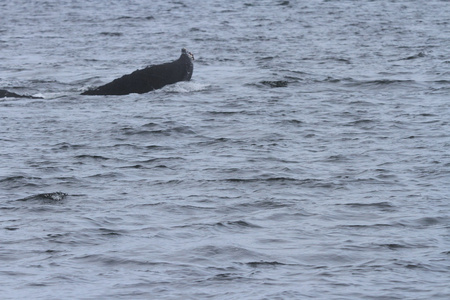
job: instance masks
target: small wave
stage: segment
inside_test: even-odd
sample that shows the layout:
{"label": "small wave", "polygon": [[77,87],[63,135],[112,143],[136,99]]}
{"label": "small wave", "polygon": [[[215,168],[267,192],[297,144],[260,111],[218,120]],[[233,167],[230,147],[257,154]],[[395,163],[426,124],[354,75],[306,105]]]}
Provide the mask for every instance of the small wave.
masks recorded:
{"label": "small wave", "polygon": [[234,281],[238,280],[241,281],[245,278],[240,275],[235,273],[220,273],[222,274],[218,274],[210,278],[209,280],[214,281]]}
{"label": "small wave", "polygon": [[131,136],[138,135],[161,135],[168,136],[172,134],[195,134],[195,133],[190,127],[186,126],[175,126],[177,127],[163,129],[147,130],[142,130],[130,128],[123,128],[122,130],[124,135]]}
{"label": "small wave", "polygon": [[261,183],[268,184],[278,184],[282,185],[293,184],[301,186],[309,187],[324,188],[339,188],[341,185],[331,182],[325,182],[321,180],[315,179],[299,179],[288,177],[284,177],[279,177],[255,178],[231,178],[223,179],[225,182],[241,184],[250,184],[254,183],[257,184]]}
{"label": "small wave", "polygon": [[65,142],[60,143],[54,144],[52,150],[60,150],[77,149],[84,148],[85,146],[86,145],[76,144],[72,144]]}
{"label": "small wave", "polygon": [[156,19],[155,18],[155,17],[151,15],[147,16],[131,16],[123,15],[123,16],[111,18],[111,20],[129,20],[138,21],[142,20],[147,21]]}
{"label": "small wave", "polygon": [[360,120],[351,121],[344,125],[349,126],[364,126],[370,124],[375,123],[375,121],[370,119],[358,119]]}
{"label": "small wave", "polygon": [[22,176],[18,175],[20,176],[12,176],[1,179],[0,178],[0,183],[7,182],[22,180],[26,178],[27,177]]}
{"label": "small wave", "polygon": [[291,205],[289,203],[273,201],[271,200],[264,200],[260,201],[257,201],[248,203],[248,202],[243,203],[235,206],[244,209],[250,208],[255,209],[253,208],[262,209],[276,209],[288,207]]}
{"label": "small wave", "polygon": [[144,166],[140,164],[135,164],[137,165],[132,165],[122,166],[118,168],[125,169],[143,169],[147,168],[145,167]]}
{"label": "small wave", "polygon": [[3,188],[14,188],[27,186],[32,187],[36,187],[40,185],[37,182],[41,180],[43,178],[37,177],[30,177],[19,175],[17,176],[9,176],[5,178],[0,178],[0,184],[1,184]]}
{"label": "small wave", "polygon": [[230,178],[226,179],[226,181],[231,182],[243,183],[260,182],[294,182],[298,181],[297,179],[286,177],[271,177],[269,178]]}
{"label": "small wave", "polygon": [[290,119],[286,120],[282,120],[278,122],[279,124],[286,125],[292,125],[296,127],[299,126],[303,125],[304,122],[300,120],[296,119]]}
{"label": "small wave", "polygon": [[328,157],[323,161],[328,162],[334,162],[332,163],[339,162],[348,161],[349,159],[348,157],[344,155],[339,154],[337,155],[332,155]]}
{"label": "small wave", "polygon": [[206,112],[212,115],[232,115],[237,114],[244,113],[244,111],[208,111],[210,112]]}
{"label": "small wave", "polygon": [[206,245],[205,246],[201,246],[190,250],[192,254],[202,257],[208,257],[216,259],[218,258],[231,257],[235,258],[238,257],[243,260],[246,259],[253,259],[259,256],[260,258],[260,253],[242,247],[230,246]]}
{"label": "small wave", "polygon": [[123,176],[123,174],[118,172],[108,172],[104,173],[98,173],[87,177],[90,178],[108,178],[106,179],[114,178],[118,178],[122,176]]}
{"label": "small wave", "polygon": [[432,82],[435,82],[433,83],[443,84],[447,85],[450,84],[450,80],[437,80]]}
{"label": "small wave", "polygon": [[83,155],[79,155],[75,156],[75,158],[82,159],[86,159],[103,160],[109,160],[109,158],[103,156],[97,155],[81,154]]}
{"label": "small wave", "polygon": [[57,202],[61,201],[66,198],[68,194],[67,193],[59,192],[55,192],[51,193],[45,193],[34,195],[20,199],[17,200],[20,201],[38,201],[53,202]]}
{"label": "small wave", "polygon": [[46,99],[46,96],[44,94],[40,93],[35,93],[37,94],[34,94],[31,96],[35,98]]}
{"label": "small wave", "polygon": [[352,80],[347,80],[346,86],[355,87],[361,86],[362,87],[369,86],[378,87],[398,85],[407,85],[416,84],[416,81],[412,80],[390,79],[386,79],[364,80],[360,80],[362,81],[351,79]]}

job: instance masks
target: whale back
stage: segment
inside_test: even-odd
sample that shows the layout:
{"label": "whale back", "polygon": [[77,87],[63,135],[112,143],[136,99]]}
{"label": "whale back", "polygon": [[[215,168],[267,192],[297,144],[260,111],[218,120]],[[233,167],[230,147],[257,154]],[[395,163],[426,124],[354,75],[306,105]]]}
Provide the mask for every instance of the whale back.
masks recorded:
{"label": "whale back", "polygon": [[83,92],[82,95],[123,95],[133,93],[146,93],[153,90],[162,88],[166,85],[175,83],[181,81],[188,81],[191,79],[193,72],[193,65],[194,57],[192,53],[183,48],[181,55],[178,59],[172,62],[158,65],[153,65],[133,72],[116,79],[109,83],[91,90]]}

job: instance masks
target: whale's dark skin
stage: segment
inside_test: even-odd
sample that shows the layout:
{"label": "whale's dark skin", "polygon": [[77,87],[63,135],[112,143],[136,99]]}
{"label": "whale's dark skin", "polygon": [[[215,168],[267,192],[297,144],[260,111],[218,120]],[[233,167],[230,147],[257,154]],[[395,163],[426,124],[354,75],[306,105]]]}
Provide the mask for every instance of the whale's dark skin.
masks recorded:
{"label": "whale's dark skin", "polygon": [[0,98],[21,98],[38,99],[44,99],[40,97],[36,97],[27,95],[22,95],[7,91],[7,90],[0,89]]}
{"label": "whale's dark skin", "polygon": [[193,72],[193,64],[194,58],[193,54],[183,48],[181,51],[181,56],[173,62],[150,66],[146,68],[134,71],[133,73],[125,75],[116,79],[109,83],[99,87],[85,91],[81,95],[124,95],[132,93],[146,93],[153,90],[162,88],[166,85],[175,83],[181,81],[188,81],[191,79]]}

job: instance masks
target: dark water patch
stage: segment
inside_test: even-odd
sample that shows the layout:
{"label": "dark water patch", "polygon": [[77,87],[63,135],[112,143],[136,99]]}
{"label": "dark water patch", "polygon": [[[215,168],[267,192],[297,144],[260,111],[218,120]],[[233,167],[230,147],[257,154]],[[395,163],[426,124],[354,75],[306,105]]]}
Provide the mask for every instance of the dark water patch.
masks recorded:
{"label": "dark water patch", "polygon": [[123,33],[119,32],[101,32],[100,35],[114,37],[119,37],[123,35]]}
{"label": "dark water patch", "polygon": [[271,56],[268,56],[264,57],[258,57],[257,60],[260,61],[270,61],[276,58],[277,57]]}
{"label": "dark water patch", "polygon": [[[214,208],[208,206],[196,205],[176,205],[167,203],[160,204],[164,210],[170,212],[171,214],[175,214],[183,216],[184,215],[189,215],[193,216],[215,210]],[[190,228],[191,226],[198,227],[224,226],[224,224],[220,224],[216,223],[191,223],[183,225],[177,227],[183,227]],[[193,197],[192,194],[189,198]]]}
{"label": "dark water patch", "polygon": [[[148,168],[140,164],[135,164],[137,165],[122,166],[118,168],[125,169],[144,169]],[[167,166],[162,166],[165,167]]]}
{"label": "dark water patch", "polygon": [[59,143],[52,146],[53,147],[52,150],[69,150],[82,149],[86,147],[86,145],[82,144],[73,144],[66,142],[62,142],[64,143]]}
{"label": "dark water patch", "polygon": [[207,31],[203,29],[198,27],[193,27],[188,31],[193,32],[205,32]]}
{"label": "dark water patch", "polygon": [[159,157],[151,158],[146,160],[140,161],[136,161],[140,164],[153,164],[158,163],[156,164],[164,163],[175,162],[175,163],[178,161],[185,161],[185,159],[186,158],[173,156],[174,157]]}
{"label": "dark water patch", "polygon": [[286,264],[278,262],[279,261],[256,261],[252,262],[249,262],[245,264],[253,268],[259,268],[270,267],[285,266]]}
{"label": "dark water patch", "polygon": [[280,6],[289,6],[290,5],[290,1],[281,1],[277,4]]}
{"label": "dark water patch", "polygon": [[407,223],[416,227],[424,228],[431,227],[438,227],[445,224],[449,224],[447,218],[443,217],[422,217],[422,218],[410,220],[406,221]]}
{"label": "dark water patch", "polygon": [[137,17],[131,16],[121,16],[114,19],[119,20],[128,20],[136,18]]}
{"label": "dark water patch", "polygon": [[283,80],[279,80],[275,81],[261,81],[260,83],[266,86],[268,86],[272,88],[286,87],[288,86],[288,82]]}
{"label": "dark water patch", "polygon": [[258,252],[250,250],[245,248],[234,246],[225,246],[208,245],[204,246],[198,247],[197,248],[190,250],[197,255],[211,258],[216,259],[220,259],[220,257],[229,257],[241,261],[262,256]]}
{"label": "dark water patch", "polygon": [[[431,82],[436,83],[444,85],[450,85],[450,80],[436,80]],[[449,62],[450,64],[450,61]]]}
{"label": "dark water patch", "polygon": [[347,64],[352,64],[351,60],[347,58],[333,58],[333,60],[336,60],[334,61],[342,63]]}
{"label": "dark water patch", "polygon": [[172,147],[167,146],[153,145],[149,145],[145,146],[145,149],[152,150],[165,151],[174,150],[174,148]]}
{"label": "dark water patch", "polygon": [[337,155],[332,155],[328,157],[324,160],[324,162],[335,163],[341,162],[345,162],[350,160],[349,157],[348,157],[344,155],[341,154]]}
{"label": "dark water patch", "polygon": [[304,122],[300,120],[296,119],[291,119],[289,120],[285,120],[279,121],[280,124],[287,125],[300,126],[303,124],[304,124]]}
{"label": "dark water patch", "polygon": [[73,258],[78,261],[83,261],[90,264],[100,264],[105,265],[110,267],[115,266],[131,266],[144,268],[145,267],[154,267],[161,266],[170,265],[170,263],[164,262],[144,260],[135,259],[131,258],[122,258],[122,257],[103,254],[86,254],[88,255],[83,255]]}
{"label": "dark water patch", "polygon": [[411,248],[417,248],[413,245],[402,244],[396,243],[390,243],[386,244],[378,244],[377,246],[384,248],[386,248],[390,250],[399,250]]}
{"label": "dark water patch", "polygon": [[84,154],[79,155],[75,156],[76,159],[85,160],[98,160],[102,161],[105,160],[109,160],[111,159],[103,156],[97,155]]}
{"label": "dark water patch", "polygon": [[136,151],[141,149],[141,147],[135,144],[129,143],[120,143],[110,146],[106,146],[101,148],[107,149],[109,151],[115,149],[115,150],[120,149],[126,149],[132,151]]}
{"label": "dark water patch", "polygon": [[349,105],[356,107],[373,107],[377,106],[377,104],[366,100],[353,100],[349,102]]}
{"label": "dark water patch", "polygon": [[386,79],[366,80],[360,80],[350,79],[352,80],[347,80],[345,84],[346,86],[355,87],[371,87],[378,88],[396,86],[402,86],[404,87],[409,86],[413,86],[417,84],[417,82],[413,80],[390,79]]}
{"label": "dark water patch", "polygon": [[410,56],[409,56],[405,58],[401,59],[404,60],[411,60],[419,58],[422,58],[426,56],[427,55],[423,52],[420,52],[414,55]]}
{"label": "dark water patch", "polygon": [[103,228],[99,228],[98,230],[102,236],[115,237],[121,236],[124,232],[124,230],[118,230],[105,228],[101,227]]}
{"label": "dark water patch", "polygon": [[391,178],[388,178],[388,180],[383,179],[376,177],[368,177],[366,178],[351,178],[353,179],[346,182],[346,183],[351,185],[355,185],[355,186],[364,184],[365,185],[380,185],[395,186],[393,185],[400,186],[405,186],[405,184],[395,181],[391,180]]}
{"label": "dark water patch", "polygon": [[201,147],[215,145],[222,145],[227,146],[231,143],[232,143],[236,142],[232,139],[228,138],[213,138],[206,141],[196,143],[196,145]]}
{"label": "dark water patch", "polygon": [[431,217],[426,217],[419,219],[419,223],[423,224],[424,225],[437,225],[442,223],[442,221],[446,222],[447,220],[446,218],[438,217],[439,218]]}
{"label": "dark water patch", "polygon": [[342,186],[333,182],[328,182],[323,180],[315,179],[297,179],[289,177],[269,177],[267,178],[231,178],[225,179],[222,181],[233,183],[246,184],[253,183],[270,184],[270,185],[274,184],[289,185],[293,184],[294,185],[303,186],[311,188],[341,188]]}
{"label": "dark water patch", "polygon": [[255,208],[256,209],[277,209],[282,208],[289,207],[293,204],[283,201],[262,200],[260,201],[248,202],[237,205],[236,208],[239,209]]}
{"label": "dark water patch", "polygon": [[374,203],[354,203],[336,204],[337,205],[343,205],[352,207],[357,208],[361,208],[372,207],[382,209],[390,208],[394,208],[396,207],[389,202],[376,202]]}
{"label": "dark water patch", "polygon": [[[101,234],[98,234],[98,232],[92,233],[91,230],[86,228],[83,232],[69,230],[65,231],[58,230],[51,233],[46,234],[44,238],[46,243],[51,243],[56,244],[60,246],[81,247],[90,246],[97,246],[103,244],[105,239],[109,239],[109,237],[104,238]],[[65,226],[60,226],[63,228]]]}
{"label": "dark water patch", "polygon": [[339,227],[344,228],[356,229],[361,230],[366,230],[370,229],[381,230],[387,228],[393,228],[398,227],[400,228],[405,227],[407,226],[403,224],[398,222],[394,222],[396,223],[389,223],[391,224],[385,223],[365,224],[353,224],[343,225],[339,225]]}
{"label": "dark water patch", "polygon": [[160,130],[137,130],[129,128],[124,128],[126,129],[122,129],[124,135],[128,136],[132,136],[136,135],[136,136],[155,135],[162,135],[169,136],[170,134],[170,130],[158,129]]}
{"label": "dark water patch", "polygon": [[195,133],[190,127],[186,126],[177,126],[175,127],[162,129],[148,130],[137,129],[129,128],[123,128],[122,131],[124,135],[129,136],[138,136],[155,135],[170,136],[174,134],[195,134]]}
{"label": "dark water patch", "polygon": [[407,264],[406,263],[405,268],[410,269],[421,269],[428,270],[428,271],[432,269],[432,267],[424,264]]}
{"label": "dark water patch", "polygon": [[69,238],[74,234],[66,232],[64,233],[52,233],[46,234],[46,240],[50,242],[60,243],[64,243],[67,241],[63,241],[61,240]]}
{"label": "dark water patch", "polygon": [[389,182],[387,181],[395,182],[399,177],[397,175],[391,174],[380,174],[375,177],[380,180],[386,181]]}
{"label": "dark water patch", "polygon": [[245,113],[244,111],[209,111],[208,113],[212,115],[231,115]]}
{"label": "dark water patch", "polygon": [[248,228],[262,228],[262,227],[245,221],[241,220],[237,221],[228,221],[224,223],[220,222],[215,225],[219,226],[223,226],[233,228],[243,228],[241,229]]}
{"label": "dark water patch", "polygon": [[[372,119],[360,119],[358,120],[352,121],[345,124],[345,126],[355,126],[365,128],[372,128],[373,126],[374,123],[376,123],[378,122]],[[371,125],[373,125],[372,126],[368,126]]]}
{"label": "dark water patch", "polygon": [[10,231],[14,231],[19,229],[19,227],[13,227],[7,226],[9,227],[4,227],[4,229]]}
{"label": "dark water patch", "polygon": [[151,128],[157,127],[161,125],[160,124],[152,122],[148,122],[150,123],[147,123],[143,125],[142,126],[142,127]]}
{"label": "dark water patch", "polygon": [[123,177],[124,174],[123,173],[111,171],[112,172],[99,173],[92,175],[86,177],[89,178],[95,178],[102,179],[100,178],[109,179],[118,178]]}
{"label": "dark water patch", "polygon": [[[280,220],[286,221],[291,220],[295,222],[299,221],[300,220],[305,220],[310,217],[317,215],[314,213],[309,212],[302,209],[298,209],[295,205],[291,205],[291,207],[295,208],[295,212],[294,212],[287,210],[282,210],[274,211],[273,213],[267,214],[267,220],[275,221],[276,222]],[[258,210],[262,211],[261,209]]]}
{"label": "dark water patch", "polygon": [[180,184],[184,183],[184,181],[180,179],[174,179],[170,180],[156,180],[152,182],[155,185],[172,186],[182,185]]}
{"label": "dark water patch", "polygon": [[220,281],[218,282],[225,281],[239,281],[248,282],[249,280],[250,279],[246,277],[241,274],[235,273],[222,273],[215,275],[207,280],[212,281]]}

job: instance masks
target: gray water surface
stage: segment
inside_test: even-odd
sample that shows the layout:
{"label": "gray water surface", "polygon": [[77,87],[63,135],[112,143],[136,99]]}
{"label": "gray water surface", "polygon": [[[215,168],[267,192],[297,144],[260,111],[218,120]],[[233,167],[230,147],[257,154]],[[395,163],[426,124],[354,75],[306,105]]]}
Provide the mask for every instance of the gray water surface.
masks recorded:
{"label": "gray water surface", "polygon": [[[0,88],[20,93],[42,96],[44,100],[4,98],[0,100],[0,298],[8,299],[449,299],[450,218],[450,143],[450,6],[448,1],[74,1],[34,1],[14,0],[0,3]],[[143,67],[177,59],[183,46],[195,54],[196,59],[192,81],[178,83],[147,94],[120,96],[79,96],[81,92]]]}

